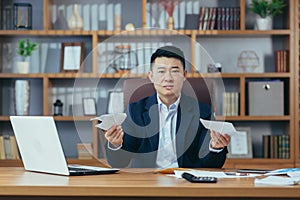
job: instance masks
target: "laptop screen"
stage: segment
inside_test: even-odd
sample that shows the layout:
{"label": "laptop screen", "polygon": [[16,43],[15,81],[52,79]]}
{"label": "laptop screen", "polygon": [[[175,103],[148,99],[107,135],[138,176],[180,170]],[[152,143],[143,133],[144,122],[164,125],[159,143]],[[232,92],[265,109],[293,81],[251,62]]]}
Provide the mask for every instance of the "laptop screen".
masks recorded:
{"label": "laptop screen", "polygon": [[26,170],[42,172],[58,174],[69,175],[66,161],[56,127],[53,117],[41,116],[11,116],[10,118],[11,122],[17,142],[24,166]]}

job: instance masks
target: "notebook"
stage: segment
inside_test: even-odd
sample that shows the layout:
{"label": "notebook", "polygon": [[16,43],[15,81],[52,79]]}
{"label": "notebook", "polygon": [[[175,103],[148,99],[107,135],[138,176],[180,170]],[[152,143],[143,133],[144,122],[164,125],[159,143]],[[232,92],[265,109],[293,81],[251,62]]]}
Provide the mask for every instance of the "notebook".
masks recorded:
{"label": "notebook", "polygon": [[10,119],[16,139],[25,170],[37,172],[41,172],[53,174],[72,176],[84,175],[107,174],[114,173],[120,170],[119,169],[113,168],[98,167],[81,165],[67,165],[66,159],[63,150],[59,137],[54,119],[48,116],[10,116]]}

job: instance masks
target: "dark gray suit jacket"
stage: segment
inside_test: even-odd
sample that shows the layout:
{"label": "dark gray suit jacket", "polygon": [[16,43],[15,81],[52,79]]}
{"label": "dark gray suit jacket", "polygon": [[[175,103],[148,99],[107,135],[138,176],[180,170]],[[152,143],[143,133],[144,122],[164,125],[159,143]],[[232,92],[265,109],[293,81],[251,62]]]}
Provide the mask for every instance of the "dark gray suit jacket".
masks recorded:
{"label": "dark gray suit jacket", "polygon": [[[113,167],[124,167],[128,166],[135,167],[156,167],[156,161],[159,139],[159,118],[157,98],[157,94],[151,96],[129,105],[127,111],[127,117],[122,126],[124,133],[122,149],[116,151],[108,149],[106,144],[107,157],[109,164]],[[179,167],[200,168],[221,168],[223,165],[226,159],[227,148],[224,148],[221,152],[217,153],[209,151],[209,146],[210,136],[208,130],[204,128],[199,119],[200,117],[204,119],[211,119],[211,109],[208,105],[200,103],[194,99],[183,94],[182,93],[178,109],[176,129],[176,147],[177,159]]]}

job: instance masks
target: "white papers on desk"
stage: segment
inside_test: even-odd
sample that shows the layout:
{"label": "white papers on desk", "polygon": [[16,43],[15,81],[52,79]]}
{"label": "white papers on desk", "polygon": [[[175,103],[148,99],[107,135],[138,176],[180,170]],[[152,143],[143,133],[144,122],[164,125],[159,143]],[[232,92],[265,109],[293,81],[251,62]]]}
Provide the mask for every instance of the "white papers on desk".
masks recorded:
{"label": "white papers on desk", "polygon": [[268,176],[268,177],[260,179],[255,179],[254,183],[256,184],[254,185],[262,185],[279,186],[283,186],[294,185],[299,184],[300,178],[283,177],[279,176]]}
{"label": "white papers on desk", "polygon": [[228,175],[224,172],[216,171],[197,170],[174,170],[175,175],[173,175],[177,178],[182,178],[181,175],[185,172],[192,174],[196,176],[217,177],[215,178],[245,178],[250,177],[261,176],[261,174],[249,174],[244,176],[240,176]]}
{"label": "white papers on desk", "polygon": [[203,124],[206,129],[212,130],[218,132],[222,134],[226,134],[231,135],[238,133],[232,123],[228,122],[217,121],[205,120],[201,118],[200,119],[201,123]]}
{"label": "white papers on desk", "polygon": [[[295,185],[300,183],[300,168],[284,168],[280,169],[277,169],[264,174],[265,175],[268,177],[260,179],[255,179],[255,185],[265,185],[282,186]],[[286,175],[289,177],[279,176],[274,176],[277,175]]]}
{"label": "white papers on desk", "polygon": [[300,176],[300,168],[281,168],[283,169],[279,169],[273,170],[265,174],[266,175],[290,175],[288,176],[292,175],[296,176],[296,175]]}
{"label": "white papers on desk", "polygon": [[97,123],[96,127],[105,130],[107,130],[115,124],[119,124],[119,125],[123,123],[127,116],[126,113],[115,113],[111,114],[105,114],[95,118],[90,119],[93,120],[98,120],[102,122],[98,124]]}

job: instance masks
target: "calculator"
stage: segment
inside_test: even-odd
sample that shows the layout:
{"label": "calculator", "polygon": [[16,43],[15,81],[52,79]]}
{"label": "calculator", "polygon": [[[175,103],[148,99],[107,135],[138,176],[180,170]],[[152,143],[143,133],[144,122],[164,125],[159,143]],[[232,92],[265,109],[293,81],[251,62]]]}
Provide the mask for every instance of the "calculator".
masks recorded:
{"label": "calculator", "polygon": [[192,174],[185,172],[182,174],[182,178],[186,179],[187,180],[192,183],[215,183],[217,182],[217,178],[216,177],[202,176],[195,176]]}

